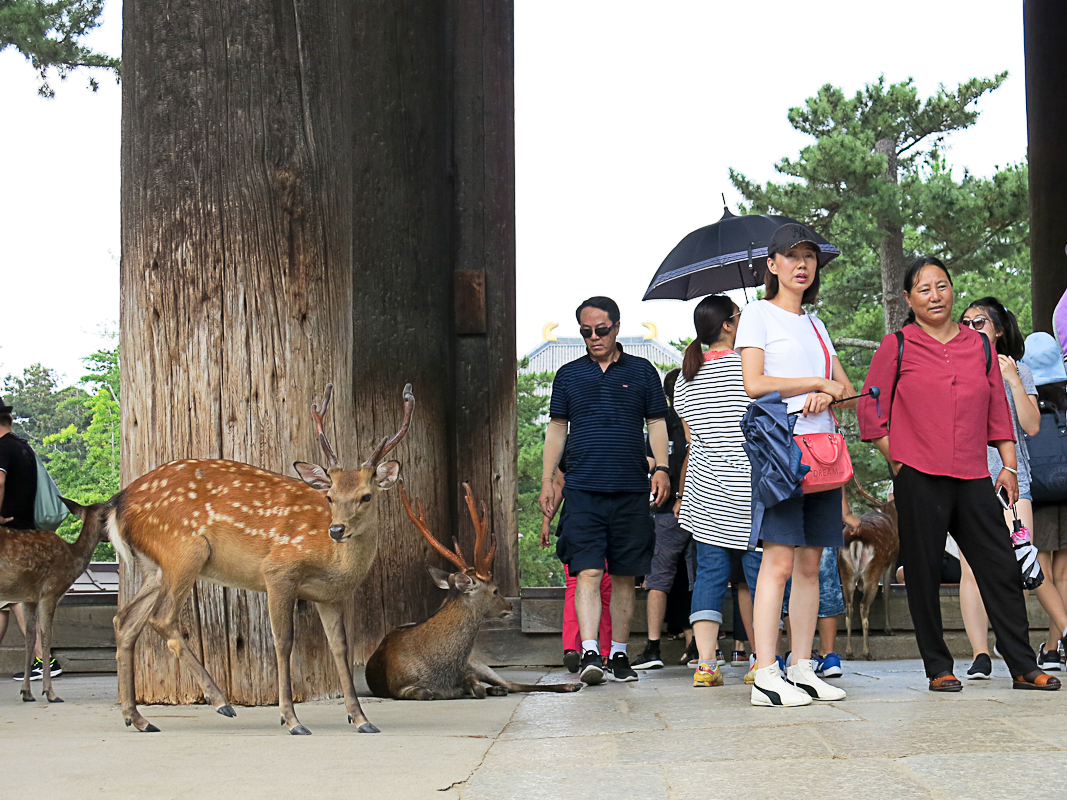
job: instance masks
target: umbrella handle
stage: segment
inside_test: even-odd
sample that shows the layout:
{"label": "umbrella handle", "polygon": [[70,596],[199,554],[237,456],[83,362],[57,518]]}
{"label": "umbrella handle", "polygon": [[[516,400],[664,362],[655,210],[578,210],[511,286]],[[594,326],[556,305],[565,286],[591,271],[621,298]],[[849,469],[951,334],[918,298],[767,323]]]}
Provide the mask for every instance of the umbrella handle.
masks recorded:
{"label": "umbrella handle", "polygon": [[876,400],[876,412],[880,418],[880,388],[874,385],[869,391],[854,396],[832,401],[831,405],[839,404],[869,396]]}

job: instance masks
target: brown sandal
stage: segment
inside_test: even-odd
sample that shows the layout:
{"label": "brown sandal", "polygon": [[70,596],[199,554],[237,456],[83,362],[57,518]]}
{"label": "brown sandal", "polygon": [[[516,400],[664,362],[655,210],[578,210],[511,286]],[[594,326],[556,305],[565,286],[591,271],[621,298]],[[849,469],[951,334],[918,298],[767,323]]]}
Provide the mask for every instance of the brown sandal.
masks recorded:
{"label": "brown sandal", "polygon": [[929,690],[933,692],[958,692],[962,691],[962,683],[950,672],[929,680]]}
{"label": "brown sandal", "polygon": [[1028,690],[1054,691],[1060,689],[1061,683],[1057,677],[1041,672],[1034,677],[1033,680],[1028,680],[1026,676],[1017,676],[1013,677],[1013,689]]}

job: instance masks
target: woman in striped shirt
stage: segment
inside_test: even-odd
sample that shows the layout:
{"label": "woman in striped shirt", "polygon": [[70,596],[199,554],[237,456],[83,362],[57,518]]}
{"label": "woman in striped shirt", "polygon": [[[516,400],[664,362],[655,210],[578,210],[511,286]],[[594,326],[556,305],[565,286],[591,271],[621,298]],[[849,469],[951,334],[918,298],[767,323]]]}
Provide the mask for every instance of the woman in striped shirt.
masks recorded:
{"label": "woman in striped shirt", "polygon": [[723,685],[723,678],[716,661],[716,643],[722,616],[722,603],[731,572],[731,551],[743,551],[742,564],[750,591],[754,593],[761,555],[747,549],[751,523],[750,467],[739,423],[750,402],[743,383],[740,357],[733,349],[740,309],[726,296],[707,296],[694,310],[696,336],[685,352],[681,378],[675,389],[675,409],[682,419],[690,446],[679,489],[678,514],[681,527],[692,534],[697,546],[697,570],[690,617],[699,654],[699,664],[694,677],[694,687]]}

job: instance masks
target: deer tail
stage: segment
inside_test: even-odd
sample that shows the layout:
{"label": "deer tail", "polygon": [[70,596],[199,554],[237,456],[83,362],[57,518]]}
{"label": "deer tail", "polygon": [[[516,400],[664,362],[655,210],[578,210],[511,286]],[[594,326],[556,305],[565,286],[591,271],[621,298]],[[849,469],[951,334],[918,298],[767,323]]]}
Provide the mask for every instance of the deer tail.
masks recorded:
{"label": "deer tail", "polygon": [[120,560],[132,565],[133,561],[132,549],[125,537],[125,527],[122,523],[118,504],[113,504],[107,511],[107,517],[106,522],[108,538],[111,542],[119,556]]}

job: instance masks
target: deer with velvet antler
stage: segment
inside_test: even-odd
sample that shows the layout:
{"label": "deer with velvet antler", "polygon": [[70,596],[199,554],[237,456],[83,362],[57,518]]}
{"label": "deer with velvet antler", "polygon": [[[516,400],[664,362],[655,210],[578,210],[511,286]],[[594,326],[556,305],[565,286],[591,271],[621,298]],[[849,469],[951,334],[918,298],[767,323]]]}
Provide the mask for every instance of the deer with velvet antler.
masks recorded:
{"label": "deer with velvet antler", "polygon": [[401,481],[400,490],[402,502],[409,517],[434,550],[454,565],[458,570],[450,574],[429,564],[426,568],[434,582],[449,593],[439,610],[427,620],[402,626],[388,634],[368,661],[365,676],[371,692],[377,696],[403,700],[438,700],[506,695],[510,692],[576,692],[582,687],[580,683],[522,684],[504,679],[487,666],[471,659],[471,653],[482,621],[509,616],[513,608],[493,581],[490,569],[496,550],[495,536],[488,531],[488,516],[484,502],[479,511],[470,486],[464,482],[466,502],[476,533],[473,567],[468,566],[457,541],[452,551],[444,546],[429,529],[420,502],[414,510]]}

